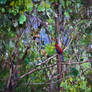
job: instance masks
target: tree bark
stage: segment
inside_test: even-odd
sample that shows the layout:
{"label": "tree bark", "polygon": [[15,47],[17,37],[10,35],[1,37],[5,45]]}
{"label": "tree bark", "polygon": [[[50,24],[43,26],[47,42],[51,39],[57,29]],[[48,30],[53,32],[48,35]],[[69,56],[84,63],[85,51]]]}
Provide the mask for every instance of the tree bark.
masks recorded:
{"label": "tree bark", "polygon": [[[57,13],[57,17],[55,19],[55,25],[57,36],[56,34],[56,39],[59,45],[60,46],[61,46],[61,42],[60,39],[61,41],[60,36],[60,24],[62,21],[62,11],[61,4],[61,0],[58,0],[57,4],[58,2],[56,12]],[[62,91],[63,92],[63,91],[60,86],[61,80],[63,76],[62,75],[62,66],[63,68],[62,63],[61,56],[59,55],[57,55],[57,70],[58,76],[57,77],[58,83],[57,81],[58,88],[58,92]]]}

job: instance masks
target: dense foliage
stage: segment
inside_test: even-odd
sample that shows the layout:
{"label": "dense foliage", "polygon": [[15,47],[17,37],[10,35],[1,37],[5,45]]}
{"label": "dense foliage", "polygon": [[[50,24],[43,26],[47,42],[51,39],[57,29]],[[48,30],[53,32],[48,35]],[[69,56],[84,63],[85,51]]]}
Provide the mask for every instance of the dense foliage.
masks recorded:
{"label": "dense foliage", "polygon": [[[92,90],[92,36],[92,15],[92,5],[91,7],[92,1],[90,0],[0,0],[0,92],[55,92],[91,92]],[[60,57],[60,55],[56,52],[55,45],[56,39],[58,40],[58,44],[62,47],[64,59],[64,62]]]}

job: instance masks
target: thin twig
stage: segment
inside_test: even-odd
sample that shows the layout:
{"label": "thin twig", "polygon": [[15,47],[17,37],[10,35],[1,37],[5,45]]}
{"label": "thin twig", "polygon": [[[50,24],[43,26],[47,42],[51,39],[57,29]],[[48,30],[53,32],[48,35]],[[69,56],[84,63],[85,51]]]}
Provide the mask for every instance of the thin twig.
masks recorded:
{"label": "thin twig", "polygon": [[57,56],[57,54],[54,54],[54,55],[50,57],[41,63],[40,63],[35,66],[39,66],[44,64],[50,60],[51,59]]}

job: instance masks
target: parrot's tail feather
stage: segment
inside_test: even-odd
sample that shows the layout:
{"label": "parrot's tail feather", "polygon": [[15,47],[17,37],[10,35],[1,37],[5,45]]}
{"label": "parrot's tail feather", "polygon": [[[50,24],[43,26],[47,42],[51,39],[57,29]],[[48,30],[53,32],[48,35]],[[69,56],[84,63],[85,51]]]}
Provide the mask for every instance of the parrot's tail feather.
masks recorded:
{"label": "parrot's tail feather", "polygon": [[65,55],[61,54],[61,61],[64,61],[64,56]]}

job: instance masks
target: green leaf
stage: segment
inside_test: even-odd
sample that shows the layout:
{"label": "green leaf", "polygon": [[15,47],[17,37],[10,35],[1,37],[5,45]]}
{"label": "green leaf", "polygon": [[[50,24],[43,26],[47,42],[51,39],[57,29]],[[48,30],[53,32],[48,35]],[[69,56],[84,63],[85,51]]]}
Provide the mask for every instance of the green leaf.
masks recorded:
{"label": "green leaf", "polygon": [[70,4],[71,6],[71,1],[67,1],[66,4],[67,8]]}
{"label": "green leaf", "polygon": [[50,18],[49,18],[48,22],[50,23],[54,23],[54,20]]}
{"label": "green leaf", "polygon": [[45,11],[45,8],[41,6],[39,6],[37,10],[40,12],[43,11],[41,12]]}
{"label": "green leaf", "polygon": [[26,65],[27,64],[29,63],[29,59],[27,57],[25,60]]}
{"label": "green leaf", "polygon": [[23,24],[26,20],[26,16],[25,15],[21,15],[19,19],[19,24]]}
{"label": "green leaf", "polygon": [[20,51],[23,49],[19,48],[19,52]]}
{"label": "green leaf", "polygon": [[85,77],[83,76],[81,76],[81,80],[84,81],[85,79]]}
{"label": "green leaf", "polygon": [[66,82],[61,82],[60,87],[65,87],[67,85]]}
{"label": "green leaf", "polygon": [[46,7],[48,9],[50,9],[50,4],[47,4]]}
{"label": "green leaf", "polygon": [[64,0],[62,0],[62,3],[61,4],[64,9],[65,7]]}
{"label": "green leaf", "polygon": [[22,59],[22,58],[24,54],[22,54],[24,53],[20,54],[20,59]]}
{"label": "green leaf", "polygon": [[6,1],[8,0],[0,0],[0,4],[6,4]]}
{"label": "green leaf", "polygon": [[67,17],[69,17],[69,13],[68,12],[64,12],[64,15]]}
{"label": "green leaf", "polygon": [[68,90],[72,87],[68,85],[66,87],[67,91]]}
{"label": "green leaf", "polygon": [[53,42],[53,45],[51,44],[46,45],[45,49],[46,53],[50,56],[54,54],[56,52],[55,47]]}
{"label": "green leaf", "polygon": [[13,0],[10,4],[10,6],[14,6],[15,2]]}
{"label": "green leaf", "polygon": [[69,79],[72,83],[73,80],[71,76]]}
{"label": "green leaf", "polygon": [[11,48],[15,47],[15,45],[13,41],[10,41],[9,44]]}
{"label": "green leaf", "polygon": [[5,13],[5,9],[3,8],[1,9],[2,13]]}

